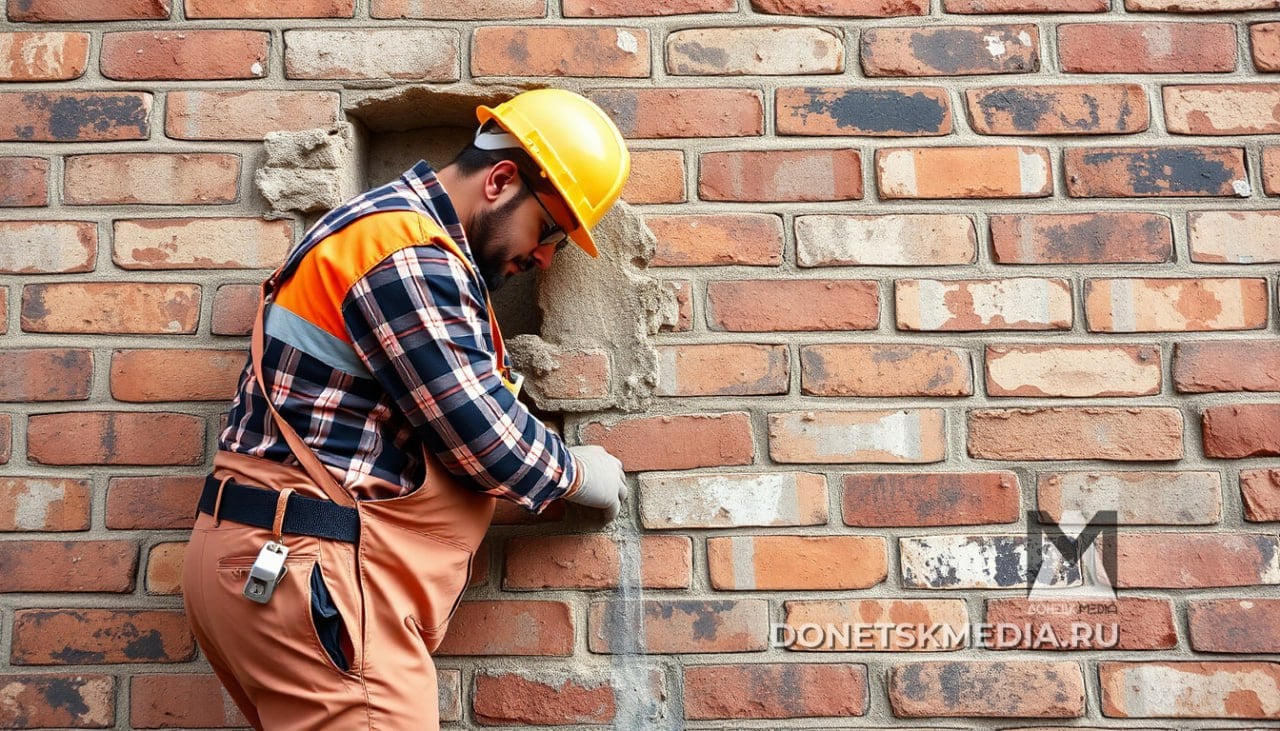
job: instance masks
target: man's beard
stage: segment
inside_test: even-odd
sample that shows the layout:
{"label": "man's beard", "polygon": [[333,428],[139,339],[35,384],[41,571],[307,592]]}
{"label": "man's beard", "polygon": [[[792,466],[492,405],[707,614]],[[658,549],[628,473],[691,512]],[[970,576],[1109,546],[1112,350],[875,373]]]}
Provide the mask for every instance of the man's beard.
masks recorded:
{"label": "man's beard", "polygon": [[508,262],[508,252],[503,234],[509,234],[508,224],[516,207],[522,202],[524,196],[518,196],[495,209],[475,211],[465,227],[468,242],[476,260],[480,275],[490,292],[498,291],[508,278],[503,272]]}

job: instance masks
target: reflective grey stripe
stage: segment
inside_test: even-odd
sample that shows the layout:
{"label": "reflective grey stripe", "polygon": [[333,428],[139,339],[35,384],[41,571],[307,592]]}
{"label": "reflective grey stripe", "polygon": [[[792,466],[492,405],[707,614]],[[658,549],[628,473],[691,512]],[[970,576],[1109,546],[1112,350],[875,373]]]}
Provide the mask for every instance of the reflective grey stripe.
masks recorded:
{"label": "reflective grey stripe", "polygon": [[279,304],[272,304],[266,313],[265,322],[265,331],[267,335],[280,340],[323,362],[331,367],[359,378],[372,379],[371,375],[351,346]]}

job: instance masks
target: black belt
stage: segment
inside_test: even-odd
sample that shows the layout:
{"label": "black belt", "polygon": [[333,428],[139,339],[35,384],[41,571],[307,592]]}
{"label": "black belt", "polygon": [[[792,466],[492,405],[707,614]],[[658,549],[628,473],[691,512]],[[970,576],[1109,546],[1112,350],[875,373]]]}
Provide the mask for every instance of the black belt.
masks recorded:
{"label": "black belt", "polygon": [[[331,501],[313,498],[294,493],[289,496],[283,521],[282,533],[331,539],[351,543],[358,543],[360,531],[358,512],[355,508],[339,505]],[[270,530],[273,526],[279,492],[273,490],[247,486],[228,480],[222,490],[221,502],[216,518]],[[200,511],[213,516],[221,481],[210,475],[206,480],[199,504]]]}

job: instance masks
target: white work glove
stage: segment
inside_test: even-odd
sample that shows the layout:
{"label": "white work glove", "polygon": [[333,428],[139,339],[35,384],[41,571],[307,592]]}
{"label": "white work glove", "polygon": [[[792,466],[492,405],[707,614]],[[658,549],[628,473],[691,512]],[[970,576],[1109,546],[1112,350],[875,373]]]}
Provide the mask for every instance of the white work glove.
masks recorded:
{"label": "white work glove", "polygon": [[577,467],[580,471],[580,485],[577,491],[565,498],[570,502],[604,510],[607,523],[613,521],[619,514],[621,503],[627,499],[628,491],[625,475],[620,461],[602,447],[595,445],[583,445],[568,448],[576,459]]}

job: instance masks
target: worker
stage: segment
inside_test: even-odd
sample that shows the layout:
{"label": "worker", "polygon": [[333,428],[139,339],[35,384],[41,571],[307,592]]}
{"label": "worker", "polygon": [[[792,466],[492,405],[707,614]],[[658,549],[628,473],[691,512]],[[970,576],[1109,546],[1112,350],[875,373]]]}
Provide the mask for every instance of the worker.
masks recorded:
{"label": "worker", "polygon": [[488,294],[513,274],[550,265],[554,254],[570,242],[597,256],[591,229],[614,204],[630,172],[630,155],[616,126],[596,104],[567,90],[542,89],[522,93],[493,108],[481,106],[475,139],[439,172],[421,161],[395,181],[360,195],[323,216],[264,285],[248,359],[204,490],[184,566],[184,603],[195,637],[228,694],[255,729],[279,731],[371,729],[417,731],[439,727],[434,653],[469,581],[471,562],[501,498],[538,513],[559,498],[600,510],[610,521],[628,495],[621,463],[600,446],[568,446],[517,400],[519,378],[511,371]]}

